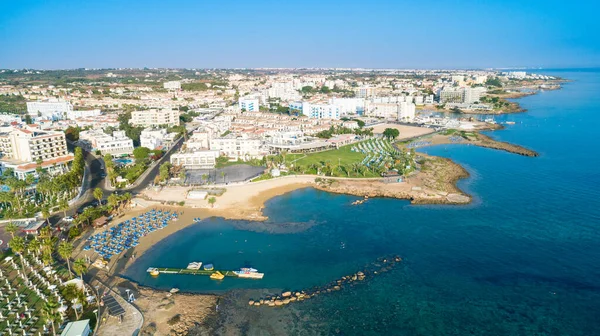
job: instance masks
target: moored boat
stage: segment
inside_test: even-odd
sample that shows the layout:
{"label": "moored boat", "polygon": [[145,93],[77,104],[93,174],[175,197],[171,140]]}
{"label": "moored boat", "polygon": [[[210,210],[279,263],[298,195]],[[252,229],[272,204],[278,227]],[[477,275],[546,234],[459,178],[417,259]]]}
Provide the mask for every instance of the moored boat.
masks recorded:
{"label": "moored boat", "polygon": [[154,276],[158,276],[160,273],[158,269],[156,268],[150,268],[146,271],[151,274],[150,275]]}
{"label": "moored boat", "polygon": [[237,271],[232,272],[238,276],[238,277],[242,278],[261,279],[264,277],[264,273],[259,273],[257,269],[251,268],[242,268],[238,271]]}
{"label": "moored boat", "polygon": [[192,262],[188,264],[187,269],[192,270],[199,270],[201,268],[202,264],[202,262]]}
{"label": "moored boat", "polygon": [[204,266],[204,270],[211,271],[215,268],[214,267],[212,264],[207,264],[205,265]]}
{"label": "moored boat", "polygon": [[218,271],[214,272],[214,273],[210,275],[210,279],[216,280],[220,280],[224,279],[225,276],[221,273],[221,272]]}

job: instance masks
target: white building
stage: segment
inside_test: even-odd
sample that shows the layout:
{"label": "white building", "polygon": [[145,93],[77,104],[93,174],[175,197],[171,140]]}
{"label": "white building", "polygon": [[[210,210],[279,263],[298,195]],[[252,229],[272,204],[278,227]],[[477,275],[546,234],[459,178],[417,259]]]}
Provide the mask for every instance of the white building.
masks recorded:
{"label": "white building", "polygon": [[42,161],[41,166],[50,172],[65,171],[68,163],[73,160],[73,155],[68,154],[64,132],[45,131],[29,129],[24,129],[12,127],[5,127],[0,129],[0,150],[1,154],[0,163],[0,170],[4,170],[10,168],[14,170],[15,176],[23,180],[27,174],[34,173],[38,165],[38,161]]}
{"label": "white building", "polygon": [[485,87],[466,87],[464,91],[464,98],[463,103],[470,104],[477,103],[475,102],[480,102],[481,95],[487,91]]}
{"label": "white building", "polygon": [[251,97],[241,97],[238,102],[238,107],[242,110],[248,111],[251,112],[258,112],[259,110],[259,101],[257,98]]}
{"label": "white building", "polygon": [[249,138],[246,136],[235,136],[231,135],[225,137],[210,139],[210,149],[219,151],[221,154],[230,158],[243,160],[254,159],[261,159],[266,154],[264,150],[262,150],[262,140],[253,138]]}
{"label": "white building", "polygon": [[338,106],[329,104],[315,104],[307,102],[302,102],[302,113],[310,118],[315,119],[340,119],[340,111]]}
{"label": "white building", "polygon": [[181,166],[187,169],[211,169],[215,167],[216,163],[216,159],[220,156],[220,152],[217,150],[188,150],[183,152],[179,152],[171,155],[170,160],[171,164],[175,166]]}
{"label": "white building", "polygon": [[51,100],[43,101],[27,102],[27,113],[31,116],[35,118],[50,119],[65,119],[69,112],[73,111],[73,106],[70,102],[56,99],[49,99]]}
{"label": "white building", "polygon": [[376,88],[367,86],[363,86],[355,89],[356,97],[359,98],[366,98],[375,97],[376,95]]}
{"label": "white building", "polygon": [[92,110],[73,110],[67,111],[66,115],[66,119],[73,120],[75,120],[79,118],[91,118],[96,117],[101,115],[102,113],[100,109],[94,109]]}
{"label": "white building", "polygon": [[367,102],[365,108],[365,115],[375,117],[389,119],[397,119],[399,107],[399,103],[395,102],[393,103],[387,103]]}
{"label": "white building", "polygon": [[167,133],[167,130],[163,128],[159,129],[153,129],[149,128],[142,131],[140,137],[140,146],[145,147],[152,150],[157,149],[160,147],[170,147],[174,140],[176,133]]}
{"label": "white building", "polygon": [[338,106],[341,116],[352,114],[359,114],[364,112],[365,104],[365,99],[361,98],[338,98],[334,97],[329,100],[329,104]]}
{"label": "white building", "polygon": [[173,90],[180,90],[181,88],[181,82],[179,81],[169,81],[163,83],[163,87],[164,89]]}
{"label": "white building", "polygon": [[160,126],[166,125],[167,126],[176,126],[180,124],[179,116],[180,114],[179,110],[167,109],[149,109],[151,110],[135,111],[131,112],[131,118],[129,122],[132,126],[141,126],[145,127]]}
{"label": "white building", "polygon": [[124,131],[114,131],[112,136],[99,129],[94,129],[92,130],[84,131],[80,132],[79,141],[86,144],[91,150],[98,150],[103,154],[110,154],[114,156],[131,155],[134,149],[133,140],[127,137]]}
{"label": "white building", "polygon": [[406,102],[402,102],[398,104],[398,115],[397,117],[399,121],[402,121],[409,122],[414,120],[416,112],[416,107],[414,103]]}

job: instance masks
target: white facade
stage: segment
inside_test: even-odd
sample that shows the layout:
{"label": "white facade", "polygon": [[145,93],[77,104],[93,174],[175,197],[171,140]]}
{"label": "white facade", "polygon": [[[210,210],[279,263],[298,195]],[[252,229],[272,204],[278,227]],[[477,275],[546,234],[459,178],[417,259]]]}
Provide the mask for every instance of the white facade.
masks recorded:
{"label": "white facade", "polygon": [[174,139],[175,133],[167,133],[167,129],[161,128],[163,129],[145,129],[141,132],[140,139],[140,146],[145,147],[152,150],[156,149],[162,146],[165,147],[170,146],[170,145]]}
{"label": "white facade", "polygon": [[133,153],[134,146],[133,145],[133,140],[127,137],[124,131],[115,131],[112,136],[103,132],[102,130],[96,129],[92,130],[80,132],[80,142],[86,142],[92,150],[98,150],[103,154],[110,154],[114,156],[123,155],[129,155]]}
{"label": "white facade", "polygon": [[375,117],[389,119],[396,119],[398,115],[399,107],[399,103],[374,103],[368,102],[365,107],[365,115]]}
{"label": "white facade", "polygon": [[340,119],[340,111],[338,106],[329,104],[314,104],[306,102],[303,102],[302,107],[302,113],[310,118],[315,119]]}
{"label": "white facade", "polygon": [[75,110],[67,111],[66,115],[66,119],[73,120],[80,118],[91,118],[93,117],[100,116],[102,113],[100,109],[95,109],[91,110]]}
{"label": "white facade", "polygon": [[244,137],[236,137],[231,136],[227,137],[210,139],[210,149],[219,151],[221,154],[231,158],[244,160],[258,158],[262,158],[265,153],[261,150],[262,146],[262,140]]}
{"label": "white facade", "polygon": [[182,152],[176,153],[171,155],[170,160],[171,164],[175,166],[182,166],[186,169],[211,169],[215,167],[216,163],[216,159],[220,156],[220,152],[216,150],[199,150],[197,151],[192,151]]}
{"label": "white facade", "polygon": [[179,81],[169,81],[163,83],[163,87],[164,89],[173,90],[180,90],[181,88],[181,82]]}
{"label": "white facade", "polygon": [[409,122],[414,120],[416,111],[416,107],[414,103],[406,102],[402,102],[397,105],[399,105],[398,110],[398,120],[401,121]]}
{"label": "white facade", "polygon": [[149,110],[139,111],[135,111],[131,112],[131,118],[129,123],[134,126],[141,126],[146,127],[167,125],[168,126],[176,126],[180,124],[179,116],[180,114],[179,110],[165,109],[151,109]]}
{"label": "white facade", "polygon": [[9,127],[5,127],[0,130],[0,150],[1,154],[0,165],[0,170],[4,171],[5,169],[10,168],[14,170],[14,175],[23,180],[27,174],[34,173],[38,165],[37,161],[42,161],[41,167],[52,173],[58,171],[66,171],[66,165],[73,160],[73,156],[68,153],[66,143],[64,132],[42,131]]}
{"label": "white facade", "polygon": [[258,112],[259,110],[259,100],[256,98],[245,98],[243,97],[239,99],[238,103],[238,107],[246,111],[253,112]]}
{"label": "white facade", "polygon": [[69,102],[56,99],[51,99],[53,100],[43,101],[27,102],[27,113],[31,116],[35,118],[39,117],[43,119],[65,119],[69,112],[73,111],[73,105]]}
{"label": "white facade", "polygon": [[342,116],[350,114],[358,114],[364,112],[365,104],[365,100],[362,98],[334,98],[329,99],[329,104],[338,106],[340,113]]}
{"label": "white facade", "polygon": [[487,91],[485,87],[476,87],[472,88],[468,87],[469,88],[465,88],[464,100],[463,102],[468,104],[472,104],[478,102],[480,102],[481,95]]}

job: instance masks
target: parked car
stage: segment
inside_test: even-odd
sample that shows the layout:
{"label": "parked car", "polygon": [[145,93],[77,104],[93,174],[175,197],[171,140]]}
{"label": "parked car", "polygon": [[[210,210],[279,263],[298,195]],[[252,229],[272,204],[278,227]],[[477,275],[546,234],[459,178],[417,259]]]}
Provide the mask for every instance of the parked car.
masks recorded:
{"label": "parked car", "polygon": [[74,219],[73,217],[69,216],[65,217],[64,216],[63,221],[64,221],[69,223],[73,221]]}

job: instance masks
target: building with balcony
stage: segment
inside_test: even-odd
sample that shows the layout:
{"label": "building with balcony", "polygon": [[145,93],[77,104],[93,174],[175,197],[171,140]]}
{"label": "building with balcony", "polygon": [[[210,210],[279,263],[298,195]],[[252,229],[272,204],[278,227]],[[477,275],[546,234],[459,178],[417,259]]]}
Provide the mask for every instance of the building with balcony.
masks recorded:
{"label": "building with balcony", "polygon": [[1,154],[0,163],[0,169],[2,172],[9,168],[14,170],[14,175],[23,180],[27,174],[35,173],[37,168],[40,166],[51,173],[62,172],[66,171],[68,163],[73,160],[73,156],[67,150],[64,132],[46,131],[13,127],[4,127],[0,129],[0,150]]}
{"label": "building with balcony", "polygon": [[216,159],[220,156],[220,152],[217,150],[186,150],[171,155],[170,161],[173,166],[181,166],[186,169],[213,169],[216,164]]}
{"label": "building with balcony", "polygon": [[109,154],[116,156],[132,155],[134,149],[133,140],[126,136],[125,131],[114,131],[112,135],[107,134],[99,129],[94,129],[80,132],[79,141],[90,150],[96,150],[101,151],[102,155]]}
{"label": "building with balcony", "polygon": [[180,113],[178,110],[168,109],[152,109],[148,110],[136,111],[131,112],[131,118],[129,122],[132,126],[154,127],[165,126],[178,126],[180,123],[179,117]]}

